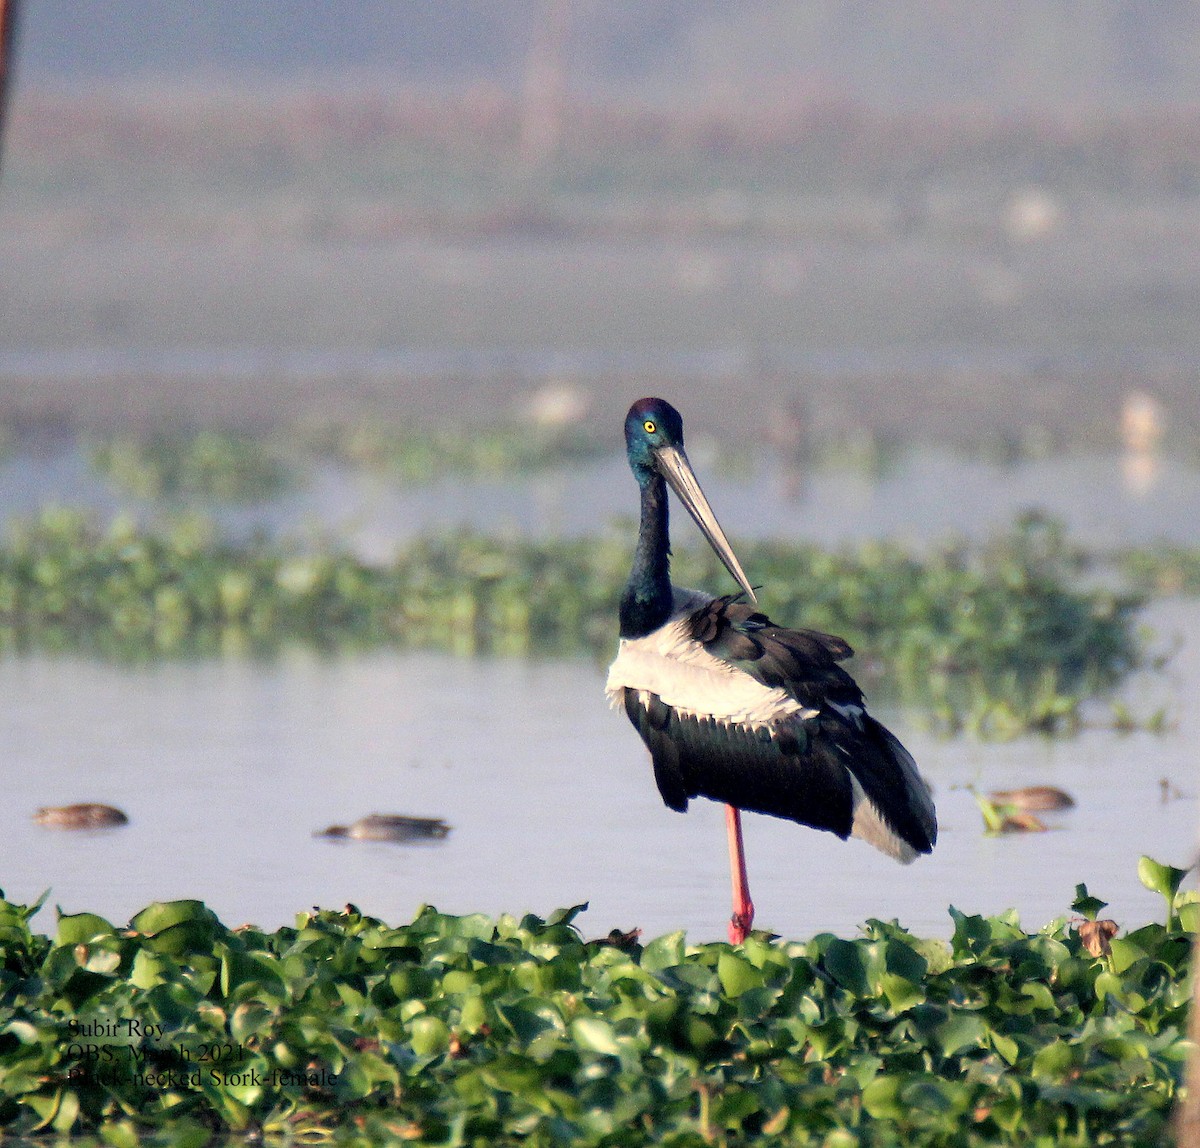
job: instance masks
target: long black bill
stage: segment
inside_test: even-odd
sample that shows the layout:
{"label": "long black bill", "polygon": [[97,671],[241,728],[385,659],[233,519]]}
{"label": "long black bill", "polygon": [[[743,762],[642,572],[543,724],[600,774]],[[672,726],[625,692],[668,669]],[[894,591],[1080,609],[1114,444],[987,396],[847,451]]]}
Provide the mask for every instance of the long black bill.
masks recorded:
{"label": "long black bill", "polygon": [[658,468],[690,514],[723,564],[753,602],[758,600],[748,580],[701,488],[683,449],[663,445],[654,452]]}

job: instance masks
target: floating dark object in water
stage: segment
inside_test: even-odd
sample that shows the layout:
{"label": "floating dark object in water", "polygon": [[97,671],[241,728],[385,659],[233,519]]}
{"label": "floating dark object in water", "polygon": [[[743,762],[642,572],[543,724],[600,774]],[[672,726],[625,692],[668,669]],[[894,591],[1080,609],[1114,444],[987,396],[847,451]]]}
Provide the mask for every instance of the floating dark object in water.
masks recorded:
{"label": "floating dark object in water", "polygon": [[1049,827],[1033,813],[1023,810],[1017,810],[1011,813],[1003,814],[998,825],[997,832],[1004,834],[1011,833],[1046,832]]}
{"label": "floating dark object in water", "polygon": [[1068,809],[1075,806],[1075,800],[1063,790],[1050,786],[1029,786],[1010,790],[995,791],[988,794],[989,800],[999,807],[1009,807],[1024,811],[1044,811]]}
{"label": "floating dark object in water", "polygon": [[[990,835],[1036,832],[1045,832],[1049,827],[1038,818],[1032,809],[1049,809],[1069,807],[1075,803],[1062,791],[1044,787],[1029,787],[1025,789],[992,792],[985,797],[968,784],[967,789],[971,792],[982,814],[986,833]],[[1021,803],[1024,799],[1043,802],[1026,807]],[[1061,804],[1065,798],[1066,805]]]}
{"label": "floating dark object in water", "polygon": [[1160,799],[1163,805],[1175,800],[1186,799],[1189,795],[1183,791],[1165,776],[1159,779]]}
{"label": "floating dark object in water", "polygon": [[128,824],[129,818],[125,813],[115,807],[98,803],[81,803],[58,807],[41,807],[33,816],[34,822],[45,826],[72,830],[106,828]]}
{"label": "floating dark object in water", "polygon": [[320,832],[316,836],[357,840],[403,842],[446,838],[451,828],[443,819],[402,815],[377,813],[363,817],[349,825],[333,825]]}

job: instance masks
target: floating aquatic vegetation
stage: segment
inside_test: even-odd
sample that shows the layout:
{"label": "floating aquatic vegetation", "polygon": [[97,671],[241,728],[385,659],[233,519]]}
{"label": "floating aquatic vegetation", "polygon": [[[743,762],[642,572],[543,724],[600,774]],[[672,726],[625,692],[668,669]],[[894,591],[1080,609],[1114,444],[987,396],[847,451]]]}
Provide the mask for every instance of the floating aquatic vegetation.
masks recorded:
{"label": "floating aquatic vegetation", "polygon": [[[305,550],[263,540],[236,546],[219,540],[212,529],[192,518],[161,532],[140,529],[124,518],[101,530],[80,513],[58,509],[18,526],[0,552],[0,646],[87,650],[120,656],[258,650],[299,642],[328,647],[396,645],[471,654],[609,655],[616,642],[616,605],[629,567],[629,538],[612,534],[596,539],[543,541],[500,539],[467,532],[415,539],[388,565],[371,565],[336,549]],[[919,556],[896,545],[873,543],[838,552],[771,542],[742,546],[740,557],[763,587],[764,608],[778,621],[842,635],[861,651],[855,674],[874,693],[924,713],[935,727],[1001,738],[1034,729],[1057,734],[1078,728],[1083,701],[1112,688],[1138,660],[1133,620],[1142,599],[1100,588],[1079,589],[1068,557],[1025,528],[984,548],[949,547]],[[712,553],[680,549],[675,562],[677,582],[725,592],[728,581]]]}
{"label": "floating aquatic vegetation", "polygon": [[321,428],[297,433],[303,450],[310,454],[386,474],[411,485],[425,484],[448,475],[493,477],[531,472],[612,454],[612,442],[577,422],[541,422],[533,419],[510,423],[496,421],[484,426],[446,425],[412,428],[375,422]]}
{"label": "floating aquatic vegetation", "polygon": [[1127,549],[1115,555],[1116,564],[1129,584],[1148,593],[1163,594],[1200,595],[1200,549],[1171,544],[1162,544],[1157,546]]}
{"label": "floating aquatic vegetation", "polygon": [[205,430],[193,434],[177,433],[143,437],[120,435],[98,441],[91,448],[92,464],[120,488],[143,500],[195,498],[231,502],[257,501],[275,497],[291,486],[295,475],[280,451],[265,439],[251,435]]}
{"label": "floating aquatic vegetation", "polygon": [[35,909],[0,901],[0,959],[4,991],[0,1032],[0,1124],[7,1134],[100,1134],[107,1144],[132,1145],[148,1133],[191,1144],[215,1135],[267,1136],[485,1145],[789,1144],[938,1146],[1151,1144],[1161,1142],[1187,1057],[1188,958],[1198,902],[1178,892],[1178,870],[1144,859],[1142,877],[1168,900],[1168,921],[1126,931],[1098,916],[1105,904],[1079,885],[1073,913],[1029,934],[1011,912],[987,918],[953,910],[950,942],[917,938],[894,922],[869,921],[855,940],[822,934],[800,943],[755,934],[743,945],[689,944],[681,932],[642,942],[635,930],[587,943],[574,922],[582,906],[540,917],[448,916],[428,907],[397,928],[347,908],[299,914],[294,927],[230,929],[197,900],[153,904],[120,929],[94,913],[60,913],[52,937],[32,931]]}

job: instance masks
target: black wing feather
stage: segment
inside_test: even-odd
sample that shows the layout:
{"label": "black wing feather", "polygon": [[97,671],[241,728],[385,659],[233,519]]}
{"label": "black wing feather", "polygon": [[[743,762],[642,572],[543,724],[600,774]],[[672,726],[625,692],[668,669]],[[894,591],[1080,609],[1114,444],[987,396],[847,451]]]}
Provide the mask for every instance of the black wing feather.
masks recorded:
{"label": "black wing feather", "polygon": [[845,837],[851,833],[854,814],[852,775],[888,827],[918,853],[930,852],[937,832],[925,799],[913,793],[913,785],[924,787],[900,741],[865,711],[861,690],[839,663],[854,652],[843,639],[816,631],[784,629],[733,595],[708,602],[691,617],[691,636],[710,652],[773,688],[780,688],[816,715],[802,721],[795,716],[776,726],[748,727],[678,712],[653,693],[625,689],[625,710],[652,754],[659,793],[669,808],[684,811],[690,797],[702,796],[747,810],[777,816]]}
{"label": "black wing feather", "polygon": [[804,753],[793,729],[775,733],[764,727],[755,729],[679,713],[654,694],[625,689],[625,710],[651,753],[657,786],[667,807],[685,812],[690,798],[699,796],[736,806],[741,809],[777,816],[847,837],[851,831],[853,816],[852,784],[843,764],[834,758],[829,745],[813,745]]}

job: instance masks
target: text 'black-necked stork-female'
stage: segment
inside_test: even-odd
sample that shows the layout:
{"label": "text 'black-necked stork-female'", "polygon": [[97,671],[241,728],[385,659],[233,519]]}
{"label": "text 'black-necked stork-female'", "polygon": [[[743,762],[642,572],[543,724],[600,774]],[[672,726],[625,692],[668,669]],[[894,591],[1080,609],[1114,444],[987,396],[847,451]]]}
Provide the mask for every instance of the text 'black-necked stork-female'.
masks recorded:
{"label": "text 'black-necked stork-female'", "polygon": [[[620,604],[620,647],[606,682],[609,699],[623,708],[650,751],[659,792],[667,806],[683,812],[693,796],[726,803],[734,897],[730,936],[737,943],[747,936],[754,915],[746,878],[739,809],[769,814],[845,837],[858,836],[903,863],[932,850],[938,830],[931,795],[911,756],[895,736],[867,713],[861,690],[840,663],[853,652],[842,639],[818,632],[778,627],[754,607],[755,594],[701,490],[684,451],[682,419],[662,398],[643,398],[632,405],[624,422],[628,459],[640,487],[641,516],[633,567]],[[742,591],[722,598],[671,585],[667,484],[672,487]]]}

